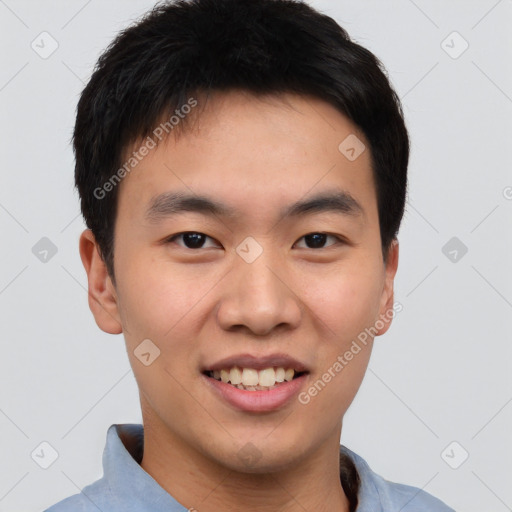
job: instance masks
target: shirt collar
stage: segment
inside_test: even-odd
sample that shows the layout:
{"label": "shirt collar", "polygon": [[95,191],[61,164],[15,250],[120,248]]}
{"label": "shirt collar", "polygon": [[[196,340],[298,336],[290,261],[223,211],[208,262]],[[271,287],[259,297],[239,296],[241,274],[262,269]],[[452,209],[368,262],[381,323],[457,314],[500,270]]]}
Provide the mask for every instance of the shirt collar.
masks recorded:
{"label": "shirt collar", "polygon": [[137,510],[141,512],[183,512],[188,510],[179,503],[148,474],[140,465],[142,458],[144,439],[143,424],[114,424],[109,427],[107,434],[107,440],[103,456],[104,477],[111,492],[117,500],[116,504],[124,505],[130,510]]}

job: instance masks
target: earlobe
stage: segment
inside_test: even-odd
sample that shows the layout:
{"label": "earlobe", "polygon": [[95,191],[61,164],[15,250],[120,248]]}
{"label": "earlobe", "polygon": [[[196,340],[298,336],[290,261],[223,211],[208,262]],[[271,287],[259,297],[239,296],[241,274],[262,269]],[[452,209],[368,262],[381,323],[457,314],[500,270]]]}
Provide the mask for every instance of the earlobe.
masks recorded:
{"label": "earlobe", "polygon": [[88,277],[88,296],[89,306],[94,316],[97,325],[105,332],[112,334],[119,334],[123,331],[118,309],[116,292],[104,262],[102,258],[94,236],[90,229],[86,229],[80,236],[79,244],[79,248],[81,259]]}
{"label": "earlobe", "polygon": [[399,250],[398,240],[394,239],[391,243],[388,252],[388,257],[385,266],[385,280],[381,298],[380,312],[379,320],[375,323],[378,327],[377,336],[384,334],[389,328],[395,313],[394,308],[394,280],[398,266]]}

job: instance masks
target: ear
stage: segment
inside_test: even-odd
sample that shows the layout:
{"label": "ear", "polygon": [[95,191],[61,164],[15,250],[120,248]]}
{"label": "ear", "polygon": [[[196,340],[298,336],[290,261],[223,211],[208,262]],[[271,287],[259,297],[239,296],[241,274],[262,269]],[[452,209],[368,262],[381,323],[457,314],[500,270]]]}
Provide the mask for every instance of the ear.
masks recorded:
{"label": "ear", "polygon": [[398,242],[395,238],[391,243],[388,252],[385,268],[385,280],[382,293],[379,314],[380,324],[384,324],[382,328],[379,328],[376,335],[379,336],[385,333],[389,329],[394,313],[394,280],[398,266],[399,252],[399,246]]}
{"label": "ear", "polygon": [[90,229],[86,229],[80,236],[79,245],[80,256],[88,277],[88,302],[97,324],[102,331],[112,334],[119,334],[123,332],[118,309],[117,298],[115,288],[107,271],[106,266],[100,254],[100,251],[93,234]]}

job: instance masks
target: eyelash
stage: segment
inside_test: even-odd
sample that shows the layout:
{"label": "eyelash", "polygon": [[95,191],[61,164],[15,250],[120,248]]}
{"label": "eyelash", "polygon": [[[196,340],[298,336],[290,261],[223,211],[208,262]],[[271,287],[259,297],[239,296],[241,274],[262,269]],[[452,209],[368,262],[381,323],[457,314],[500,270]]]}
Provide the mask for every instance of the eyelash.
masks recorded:
{"label": "eyelash", "polygon": [[[203,235],[210,240],[214,240],[213,238],[201,232],[191,231],[186,231],[173,235],[165,240],[164,243],[174,243],[175,239],[184,236],[182,235],[193,234]],[[310,232],[298,239],[301,240],[310,235],[314,235],[318,234],[327,236],[336,239],[338,244],[346,244],[346,241],[340,237],[329,233],[321,232]],[[306,247],[306,249],[315,250],[326,249],[335,245],[336,243],[324,247],[316,248],[312,248]],[[190,248],[180,244],[180,247],[193,251],[197,251],[205,247],[194,248]]]}

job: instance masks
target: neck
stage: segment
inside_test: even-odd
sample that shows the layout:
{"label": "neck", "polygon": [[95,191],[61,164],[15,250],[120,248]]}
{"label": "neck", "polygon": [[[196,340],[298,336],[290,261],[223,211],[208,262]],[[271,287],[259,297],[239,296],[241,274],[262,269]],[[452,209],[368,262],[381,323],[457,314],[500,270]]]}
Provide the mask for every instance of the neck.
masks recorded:
{"label": "neck", "polygon": [[250,473],[233,470],[197,451],[158,422],[146,418],[144,422],[144,449],[141,467],[157,481],[159,485],[177,501],[192,511],[203,512],[214,512],[221,510],[228,512],[243,510],[247,512],[304,512],[304,510],[349,512],[349,503],[340,482],[339,459],[339,442],[341,430],[341,424],[324,443],[313,452],[304,455],[300,462],[285,468],[268,472]]}

